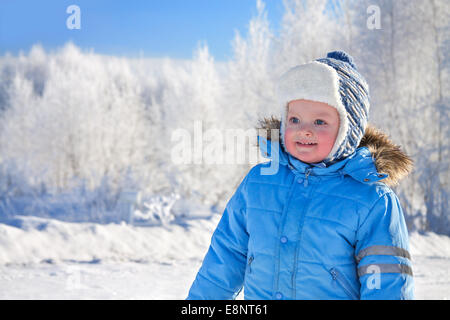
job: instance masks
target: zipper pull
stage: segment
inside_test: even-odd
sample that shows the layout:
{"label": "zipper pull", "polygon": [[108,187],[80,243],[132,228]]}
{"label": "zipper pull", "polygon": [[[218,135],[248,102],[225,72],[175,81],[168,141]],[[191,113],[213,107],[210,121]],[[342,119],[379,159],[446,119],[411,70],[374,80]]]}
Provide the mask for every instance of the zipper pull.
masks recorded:
{"label": "zipper pull", "polygon": [[335,269],[333,267],[330,271],[330,272],[334,281],[335,280],[337,279],[337,273]]}
{"label": "zipper pull", "polygon": [[254,259],[254,256],[253,255],[249,258],[248,263],[248,270],[250,274],[251,272],[251,265]]}
{"label": "zipper pull", "polygon": [[308,185],[308,177],[310,174],[312,169],[311,168],[307,168],[305,173],[304,186],[305,187],[309,186]]}

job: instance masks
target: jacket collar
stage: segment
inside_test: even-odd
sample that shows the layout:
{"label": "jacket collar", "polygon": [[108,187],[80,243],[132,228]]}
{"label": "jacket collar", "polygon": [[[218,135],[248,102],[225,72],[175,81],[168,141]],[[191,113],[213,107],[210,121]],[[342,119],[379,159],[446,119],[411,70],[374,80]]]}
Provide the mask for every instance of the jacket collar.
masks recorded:
{"label": "jacket collar", "polygon": [[266,138],[259,136],[258,141],[260,150],[263,156],[273,161],[278,161],[280,164],[288,166],[296,176],[304,175],[308,171],[308,175],[321,177],[338,175],[349,175],[354,179],[363,183],[369,183],[381,180],[389,176],[385,173],[379,173],[376,168],[374,160],[368,148],[366,147],[360,147],[352,154],[344,159],[333,164],[327,167],[322,163],[316,164],[310,164],[302,162],[285,151],[278,141],[267,140]]}
{"label": "jacket collar", "polygon": [[[411,172],[413,168],[413,160],[397,145],[393,143],[387,135],[380,130],[369,124],[359,145],[354,154],[348,159],[344,159],[326,168],[331,170],[335,169],[339,172],[351,175],[359,181],[367,182],[374,181],[374,177],[381,178],[385,177],[383,181],[387,186],[395,186]],[[269,140],[273,138],[276,143],[272,149],[269,143],[270,150],[275,157],[271,157],[272,161],[278,159],[280,164],[289,165],[289,156],[284,152],[284,146],[279,146],[278,141],[282,141],[281,136],[272,136],[274,132],[280,134],[280,120],[273,116],[259,121],[259,125],[257,129],[265,131],[266,136]],[[296,168],[301,172],[304,165],[297,163]],[[317,173],[322,170],[314,168]],[[372,169],[375,164],[376,170]],[[267,147],[263,147],[263,151]],[[276,155],[272,152],[276,152]]]}

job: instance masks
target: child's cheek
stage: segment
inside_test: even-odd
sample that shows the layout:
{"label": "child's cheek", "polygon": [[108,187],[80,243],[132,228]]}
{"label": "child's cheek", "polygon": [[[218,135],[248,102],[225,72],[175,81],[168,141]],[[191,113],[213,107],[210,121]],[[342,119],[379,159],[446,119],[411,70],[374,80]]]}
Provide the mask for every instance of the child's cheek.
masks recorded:
{"label": "child's cheek", "polygon": [[285,136],[284,138],[286,142],[289,142],[292,138],[292,129],[288,127],[285,130]]}
{"label": "child's cheek", "polygon": [[284,136],[285,144],[289,152],[293,151],[294,149],[294,145],[293,140],[294,130],[290,128],[286,128],[285,133],[285,138]]}
{"label": "child's cheek", "polygon": [[323,146],[327,146],[331,145],[331,147],[334,143],[334,136],[332,130],[329,129],[331,128],[318,128],[316,132],[318,139]]}

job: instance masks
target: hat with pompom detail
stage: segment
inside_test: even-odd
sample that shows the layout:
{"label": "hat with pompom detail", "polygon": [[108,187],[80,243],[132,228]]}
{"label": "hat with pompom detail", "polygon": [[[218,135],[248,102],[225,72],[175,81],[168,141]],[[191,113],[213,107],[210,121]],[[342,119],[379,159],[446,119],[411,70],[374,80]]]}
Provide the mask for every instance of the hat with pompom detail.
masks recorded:
{"label": "hat with pompom detail", "polygon": [[327,58],[331,58],[345,62],[347,62],[352,68],[356,69],[356,67],[354,63],[353,62],[353,58],[343,51],[332,51],[334,52],[330,52],[327,54]]}
{"label": "hat with pompom detail", "polygon": [[334,51],[328,53],[326,58],[321,58],[311,62],[294,67],[289,70],[280,77],[277,87],[277,94],[278,102],[281,108],[281,138],[282,144],[287,151],[284,140],[287,112],[287,106],[290,101],[302,99],[325,103],[335,108],[339,115],[340,125],[335,142],[330,152],[323,162],[326,166],[334,163],[350,155],[356,150],[364,134],[367,125],[370,105],[369,98],[369,87],[364,78],[359,74],[351,56],[342,51]]}

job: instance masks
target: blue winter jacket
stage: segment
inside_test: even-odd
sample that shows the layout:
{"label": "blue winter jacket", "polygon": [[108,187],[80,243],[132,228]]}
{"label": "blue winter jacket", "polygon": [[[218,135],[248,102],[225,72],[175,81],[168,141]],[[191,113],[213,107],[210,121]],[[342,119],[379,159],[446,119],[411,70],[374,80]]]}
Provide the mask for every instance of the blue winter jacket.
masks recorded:
{"label": "blue winter jacket", "polygon": [[374,135],[367,146],[359,147],[353,155],[328,167],[311,166],[298,160],[286,153],[278,141],[259,139],[260,148],[271,161],[254,166],[245,177],[228,203],[221,219],[211,239],[211,244],[189,293],[188,299],[234,299],[243,287],[245,299],[413,299],[413,281],[407,229],[399,200],[396,195],[383,181],[397,182],[387,176],[400,177],[410,160],[380,132],[367,130]]}

